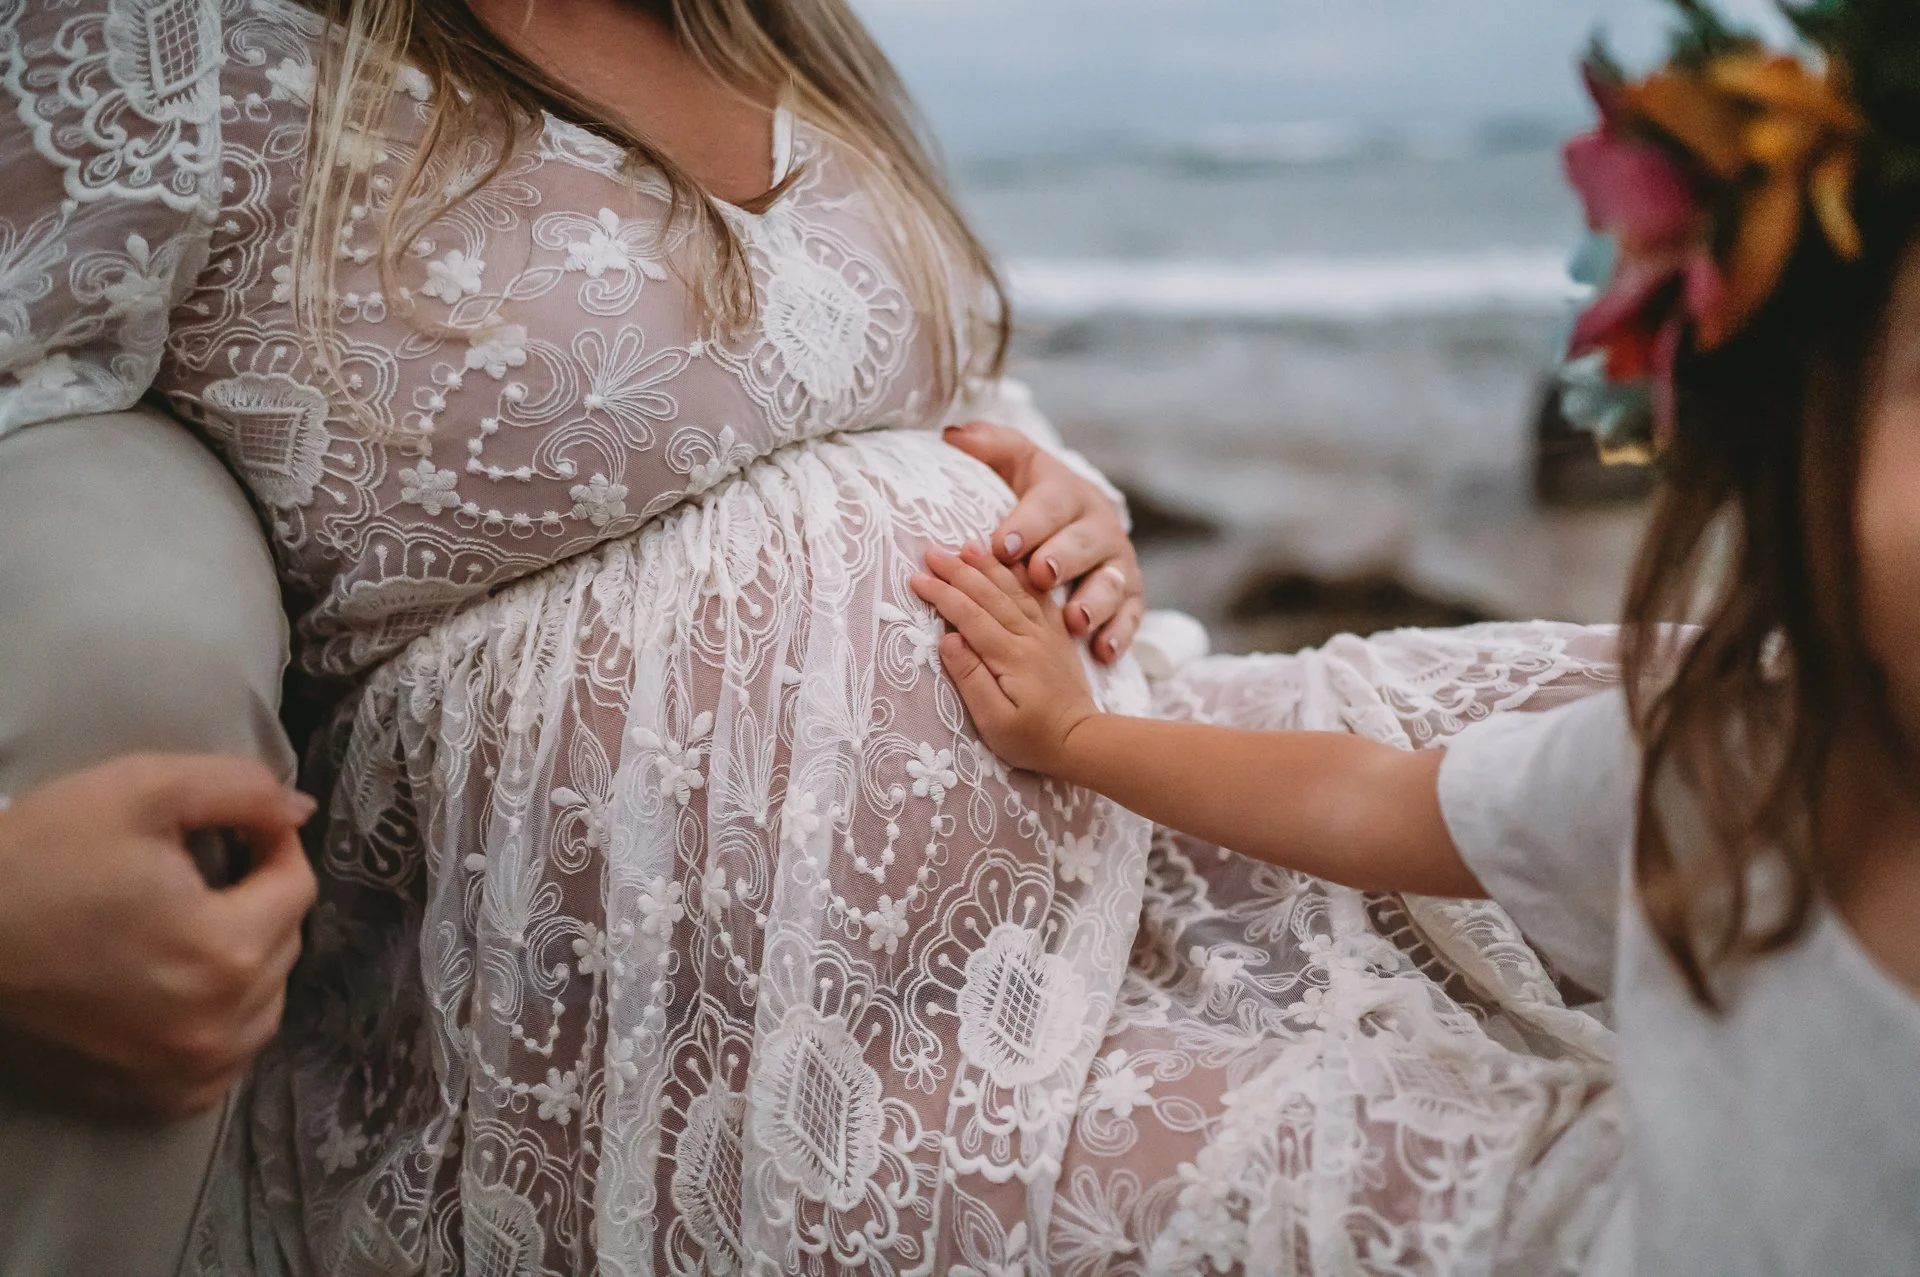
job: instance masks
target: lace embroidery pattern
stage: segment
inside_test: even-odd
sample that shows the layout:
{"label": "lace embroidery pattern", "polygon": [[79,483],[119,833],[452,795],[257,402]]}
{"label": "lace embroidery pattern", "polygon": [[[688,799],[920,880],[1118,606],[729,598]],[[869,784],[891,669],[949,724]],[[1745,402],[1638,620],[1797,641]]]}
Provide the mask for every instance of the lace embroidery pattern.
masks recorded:
{"label": "lace embroidery pattern", "polygon": [[35,6],[29,0],[0,2],[0,78],[15,121],[0,140],[0,157],[22,185],[13,193],[21,214],[0,219],[0,377],[7,378],[0,432],[50,417],[128,407],[153,381],[167,335],[167,311],[204,265],[208,228],[218,208],[222,149],[218,94],[221,15],[200,0],[128,0],[103,7]]}
{"label": "lace embroidery pattern", "polygon": [[5,84],[16,100],[19,118],[31,129],[37,151],[61,170],[69,199],[85,202],[108,198],[158,201],[177,212],[211,212],[222,154],[218,116],[222,14],[201,0],[119,0],[103,10],[80,10],[37,39],[23,39],[19,23],[29,0],[11,0],[12,14],[0,9]]}
{"label": "lace embroidery pattern", "polygon": [[[977,385],[962,406],[933,403],[927,320],[908,306],[891,232],[827,137],[793,123],[794,182],[765,214],[737,214],[764,303],[755,329],[729,336],[700,321],[658,180],[623,175],[606,145],[556,121],[515,149],[500,177],[418,236],[393,282],[374,270],[374,234],[423,121],[425,86],[407,76],[382,135],[355,140],[375,174],[371,198],[340,227],[339,362],[376,428],[354,420],[315,374],[290,315],[289,227],[311,96],[314,19],[281,0],[0,0],[0,73],[19,120],[0,133],[0,430],[161,395],[222,447],[264,511],[298,619],[301,667],[321,686],[350,689],[309,756],[309,783],[329,797],[319,857],[324,886],[284,1035],[261,1062],[189,1257],[196,1273],[722,1273],[1543,1272],[1578,1261],[1591,1193],[1615,1157],[1605,1028],[1563,1002],[1553,975],[1496,907],[1360,897],[1167,834],[1091,795],[1005,769],[981,748],[937,663],[938,623],[906,588],[926,546],[981,535],[1008,506],[1006,489],[932,430],[950,417],[999,414],[1045,431],[1017,390]],[[1608,636],[1544,626],[1345,640],[1301,656],[1203,663],[1150,690],[1129,670],[1102,685],[1114,707],[1251,726],[1348,730],[1424,748],[1491,712],[1540,707],[1607,682]],[[471,138],[437,182],[458,184],[490,162],[499,139]]]}

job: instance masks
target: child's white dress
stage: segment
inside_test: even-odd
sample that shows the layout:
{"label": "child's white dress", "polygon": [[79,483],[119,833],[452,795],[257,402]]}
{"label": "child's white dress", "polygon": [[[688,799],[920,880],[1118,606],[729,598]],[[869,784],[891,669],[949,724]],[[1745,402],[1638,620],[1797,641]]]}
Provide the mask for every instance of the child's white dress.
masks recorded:
{"label": "child's white dress", "polygon": [[[322,892],[282,1038],[262,1061],[189,1267],[355,1274],[1115,1272],[1533,1273],[1573,1263],[1591,1230],[1590,1189],[1614,1157],[1605,1028],[1563,1005],[1552,976],[1497,907],[1363,897],[1168,836],[1089,794],[1007,771],[980,745],[934,655],[941,627],[906,587],[927,546],[986,534],[1011,502],[1005,487],[933,429],[970,406],[934,400],[927,323],[907,301],[892,224],[831,138],[783,115],[778,159],[794,180],[765,213],[734,213],[761,291],[759,323],[731,337],[702,320],[656,178],[627,178],[605,143],[549,120],[475,197],[414,237],[396,281],[374,270],[375,226],[423,130],[425,83],[410,74],[383,136],[351,139],[377,184],[339,229],[339,362],[378,427],[354,420],[315,369],[291,308],[290,227],[305,162],[316,21],[283,0],[0,0],[0,431],[157,397],[199,423],[258,499],[297,618],[301,667],[338,697],[330,730],[309,751],[310,783],[325,787]],[[1342,642],[1300,657],[1202,664],[1157,691],[1158,712],[1250,726],[1350,730],[1422,747],[1498,710],[1547,705],[1607,683],[1608,636],[1535,625]],[[500,140],[468,137],[434,189],[485,170]],[[1108,684],[1115,705],[1149,708],[1137,672]]]}
{"label": "child's white dress", "polygon": [[1595,1277],[1691,1277],[1696,1274],[1909,1277],[1920,1273],[1920,1001],[1878,969],[1827,907],[1817,909],[1811,935],[1789,951],[1727,974],[1723,1015],[1704,1013],[1654,939],[1633,897],[1630,864],[1640,763],[1621,692],[1612,692],[1550,714],[1513,716],[1475,726],[1450,742],[1441,775],[1442,808],[1459,850],[1490,892],[1564,972],[1613,997],[1630,1151],[1620,1170],[1607,1234],[1587,1269]]}

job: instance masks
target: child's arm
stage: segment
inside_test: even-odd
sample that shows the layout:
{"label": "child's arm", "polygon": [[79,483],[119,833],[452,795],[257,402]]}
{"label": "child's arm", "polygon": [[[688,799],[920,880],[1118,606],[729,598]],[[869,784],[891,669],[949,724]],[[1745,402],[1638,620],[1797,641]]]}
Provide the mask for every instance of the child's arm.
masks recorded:
{"label": "child's arm", "polygon": [[1005,761],[1092,788],[1154,821],[1236,851],[1359,889],[1463,897],[1486,894],[1455,848],[1442,816],[1438,796],[1439,751],[1410,752],[1357,737],[1331,733],[1261,733],[1102,714],[1093,703],[1077,650],[1051,600],[1037,597],[986,551],[972,546],[958,557],[935,552],[927,557],[932,576],[915,577],[913,588],[954,626],[940,652],[986,743]]}

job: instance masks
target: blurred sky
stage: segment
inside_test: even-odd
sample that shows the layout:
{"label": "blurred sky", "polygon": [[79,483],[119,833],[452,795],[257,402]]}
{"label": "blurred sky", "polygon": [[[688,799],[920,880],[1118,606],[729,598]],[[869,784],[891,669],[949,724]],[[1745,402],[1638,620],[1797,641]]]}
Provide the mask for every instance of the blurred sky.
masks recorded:
{"label": "blurred sky", "polygon": [[[1100,139],[1172,141],[1218,126],[1330,121],[1443,131],[1511,120],[1563,125],[1583,118],[1585,110],[1572,70],[1574,56],[1594,30],[1604,30],[1629,57],[1646,55],[1669,16],[1659,0],[853,0],[906,76],[955,158],[1057,151]],[[1770,0],[1720,0],[1725,13],[1761,20],[1774,16]]]}

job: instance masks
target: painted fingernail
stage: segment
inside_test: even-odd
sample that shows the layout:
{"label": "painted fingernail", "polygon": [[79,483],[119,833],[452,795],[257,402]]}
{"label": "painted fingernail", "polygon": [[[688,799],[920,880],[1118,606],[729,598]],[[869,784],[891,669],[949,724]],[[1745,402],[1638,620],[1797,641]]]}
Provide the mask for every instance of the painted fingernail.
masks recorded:
{"label": "painted fingernail", "polygon": [[1024,544],[1023,538],[1018,533],[1009,533],[1004,538],[1003,542],[1006,554],[1010,556],[1017,556]]}

